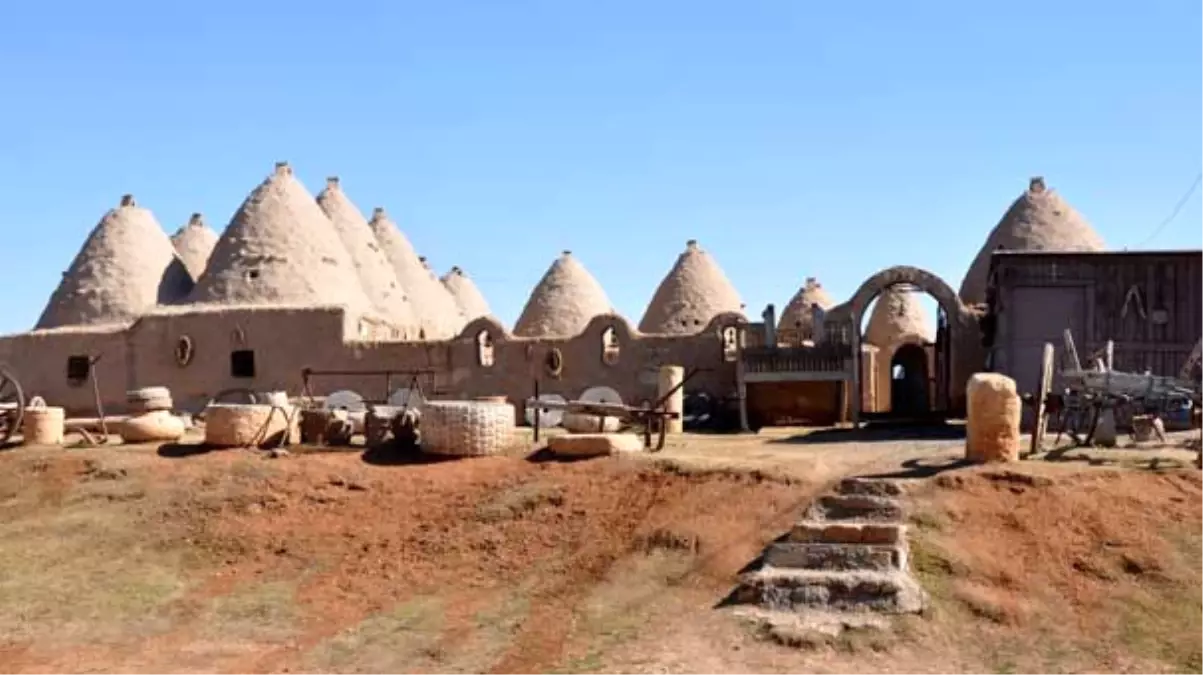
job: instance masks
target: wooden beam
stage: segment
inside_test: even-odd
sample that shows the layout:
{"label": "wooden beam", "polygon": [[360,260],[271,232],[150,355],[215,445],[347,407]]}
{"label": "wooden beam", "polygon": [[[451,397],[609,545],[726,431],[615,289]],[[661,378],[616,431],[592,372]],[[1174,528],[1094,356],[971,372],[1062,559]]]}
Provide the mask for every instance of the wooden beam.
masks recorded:
{"label": "wooden beam", "polygon": [[747,372],[744,376],[745,382],[750,383],[827,381],[843,381],[851,379],[846,371],[783,371],[781,372]]}

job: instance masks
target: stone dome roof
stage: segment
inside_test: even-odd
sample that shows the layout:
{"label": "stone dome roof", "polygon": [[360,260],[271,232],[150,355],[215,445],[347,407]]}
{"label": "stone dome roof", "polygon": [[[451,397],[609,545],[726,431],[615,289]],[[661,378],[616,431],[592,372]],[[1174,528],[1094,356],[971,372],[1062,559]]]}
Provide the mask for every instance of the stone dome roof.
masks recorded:
{"label": "stone dome roof", "polygon": [[579,335],[593,318],[599,315],[614,313],[612,305],[601,285],[569,251],[565,251],[553,263],[533,290],[513,330],[514,335],[522,337],[543,338],[564,338]]}
{"label": "stone dome roof", "polygon": [[210,256],[219,238],[216,232],[208,227],[200,213],[193,213],[187,223],[172,235],[171,241],[177,253],[193,280],[199,279],[207,265]]}
{"label": "stone dome roof", "polygon": [[419,257],[411,243],[388,216],[384,208],[376,207],[373,212],[369,225],[392,268],[399,284],[408,299],[423,338],[429,340],[447,339],[456,336],[467,323],[454,299]]}
{"label": "stone dome roof", "polygon": [[997,250],[1034,251],[1103,251],[1106,247],[1102,239],[1088,222],[1054,190],[1047,188],[1043,179],[1038,177],[1031,179],[1027,190],[1015,200],[989,235],[971,265],[961,285],[960,296],[966,304],[986,303],[986,290],[991,255]]}
{"label": "stone dome roof", "polygon": [[658,287],[639,325],[640,332],[652,334],[687,334],[700,332],[715,316],[725,312],[743,313],[743,304],[739,295],[713,257],[699,247],[692,239]]}
{"label": "stone dome roof", "polygon": [[490,315],[491,311],[489,305],[481,292],[474,282],[458,267],[453,267],[442,277],[441,282],[453,297],[467,321]]}
{"label": "stone dome roof", "polygon": [[863,341],[881,348],[885,348],[908,336],[916,336],[927,342],[934,341],[935,337],[924,308],[920,301],[921,292],[903,285],[898,285],[885,290],[877,297],[864,334]]}
{"label": "stone dome roof", "polygon": [[170,241],[151,211],[138,206],[132,196],[124,195],[119,206],[106,213],[92,231],[63,276],[35,326],[40,329],[64,326],[108,324],[132,321],[156,305],[178,302],[191,291],[192,280]]}
{"label": "stone dome roof", "polygon": [[835,304],[830,296],[820,283],[813,277],[808,277],[803,285],[787,304],[780,316],[777,329],[779,334],[788,334],[803,340],[812,339],[813,319],[811,309],[814,305],[825,310],[830,308]]}
{"label": "stone dome roof", "polygon": [[401,329],[404,334],[417,337],[419,325],[408,297],[398,280],[392,265],[377,239],[372,227],[343,190],[337,177],[327,179],[327,186],[317,197],[318,205],[333,224],[348,252],[363,289],[379,316]]}
{"label": "stone dome roof", "polygon": [[355,314],[373,313],[347,250],[333,225],[286,163],[280,162],[273,173],[250,194],[236,212],[215,246],[207,266],[191,296],[193,302],[239,305],[259,304],[342,305]]}

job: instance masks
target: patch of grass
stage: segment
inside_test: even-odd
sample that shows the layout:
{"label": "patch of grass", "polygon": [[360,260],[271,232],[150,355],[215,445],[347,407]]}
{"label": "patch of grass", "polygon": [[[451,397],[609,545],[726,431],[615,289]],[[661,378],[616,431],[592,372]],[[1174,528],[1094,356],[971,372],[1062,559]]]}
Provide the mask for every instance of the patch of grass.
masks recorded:
{"label": "patch of grass", "polygon": [[296,583],[291,581],[273,581],[242,586],[230,594],[213,598],[205,614],[203,624],[211,637],[268,642],[287,639],[297,632]]}
{"label": "patch of grass", "polygon": [[1199,636],[1203,629],[1203,609],[1198,592],[1190,593],[1175,592],[1173,588],[1151,594],[1144,589],[1130,591],[1115,598],[1114,610],[1117,618],[1118,639],[1132,655],[1159,663],[1166,667],[1183,672],[1194,672],[1201,657]]}
{"label": "patch of grass", "polygon": [[500,490],[476,506],[475,519],[480,522],[490,523],[517,519],[545,505],[556,507],[562,505],[564,500],[562,490],[557,486],[536,482],[529,482]]}
{"label": "patch of grass", "polygon": [[134,515],[118,503],[99,505],[94,502],[66,506],[51,513],[35,515],[0,524],[0,571],[0,608],[0,633],[10,636],[71,635],[86,640],[101,640],[113,637],[153,633],[161,628],[162,610],[185,590],[187,565],[182,554],[154,546]]}
{"label": "patch of grass", "polygon": [[914,513],[911,517],[911,521],[918,529],[936,532],[943,532],[947,530],[952,523],[946,514],[932,510],[925,510]]}
{"label": "patch of grass", "polygon": [[558,674],[587,673],[603,672],[603,668],[602,655],[600,651],[594,650],[590,650],[584,655],[570,659],[558,667],[548,672]]}
{"label": "patch of grass", "polygon": [[419,596],[399,605],[388,611],[377,614],[315,647],[307,656],[306,669],[324,672],[414,672],[443,670],[442,663],[445,656],[438,647],[443,625],[443,608],[440,599],[430,596]]}
{"label": "patch of grass", "polygon": [[583,655],[570,659],[563,664],[557,672],[589,672],[601,670],[606,654],[639,636],[655,618],[673,579],[685,573],[695,560],[695,556],[678,551],[659,549],[643,554],[634,555],[616,564],[607,576],[591,589],[576,607],[572,641],[583,649]]}

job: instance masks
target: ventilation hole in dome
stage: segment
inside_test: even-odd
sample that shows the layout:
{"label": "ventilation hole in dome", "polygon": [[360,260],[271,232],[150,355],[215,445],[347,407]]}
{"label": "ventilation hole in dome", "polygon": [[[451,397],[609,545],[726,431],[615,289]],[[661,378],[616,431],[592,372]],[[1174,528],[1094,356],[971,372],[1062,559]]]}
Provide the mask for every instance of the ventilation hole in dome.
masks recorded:
{"label": "ventilation hole in dome", "polygon": [[250,270],[246,272],[246,278],[249,280],[255,280],[259,278],[260,274],[259,270]]}

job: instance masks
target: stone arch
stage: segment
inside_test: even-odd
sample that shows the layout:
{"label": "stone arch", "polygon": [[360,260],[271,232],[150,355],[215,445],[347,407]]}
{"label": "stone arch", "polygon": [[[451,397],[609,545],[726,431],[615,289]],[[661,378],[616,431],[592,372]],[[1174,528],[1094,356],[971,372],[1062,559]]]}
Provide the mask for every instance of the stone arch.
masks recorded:
{"label": "stone arch", "polygon": [[[864,281],[848,302],[836,309],[848,308],[849,318],[859,328],[863,314],[872,300],[889,288],[899,284],[910,284],[932,296],[949,317],[953,321],[967,310],[956,293],[945,281],[935,274],[919,268],[910,266],[895,266],[880,271]],[[835,312],[829,312],[827,319],[832,320],[831,314]]]}
{"label": "stone arch", "polygon": [[940,277],[926,270],[911,266],[894,266],[880,271],[866,279],[848,301],[828,311],[823,322],[826,339],[849,345],[851,349],[853,390],[850,398],[854,423],[860,421],[863,391],[861,326],[864,314],[870,303],[884,291],[899,284],[909,284],[933,297],[943,311],[946,322],[946,331],[940,347],[944,352],[938,356],[942,362],[937,376],[941,402],[937,406],[950,413],[955,407],[958,393],[952,391],[953,383],[960,380],[954,372],[963,340],[963,335],[967,334],[973,321],[973,313],[961,301],[957,293]]}

